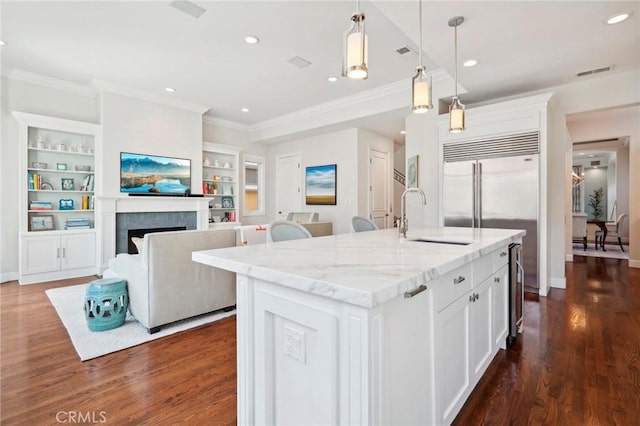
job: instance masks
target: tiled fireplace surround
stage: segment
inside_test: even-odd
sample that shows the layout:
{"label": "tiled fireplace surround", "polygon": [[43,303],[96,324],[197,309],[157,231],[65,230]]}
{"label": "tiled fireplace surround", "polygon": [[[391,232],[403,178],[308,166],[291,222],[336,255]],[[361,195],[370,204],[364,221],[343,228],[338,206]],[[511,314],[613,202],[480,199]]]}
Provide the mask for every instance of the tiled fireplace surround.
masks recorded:
{"label": "tiled fireplace surround", "polygon": [[208,229],[208,199],[196,197],[96,197],[96,209],[100,239],[99,245],[101,252],[100,256],[102,266],[101,270],[105,270],[109,259],[115,257],[116,253],[127,253],[127,229],[132,228],[146,228],[184,226],[188,229]]}

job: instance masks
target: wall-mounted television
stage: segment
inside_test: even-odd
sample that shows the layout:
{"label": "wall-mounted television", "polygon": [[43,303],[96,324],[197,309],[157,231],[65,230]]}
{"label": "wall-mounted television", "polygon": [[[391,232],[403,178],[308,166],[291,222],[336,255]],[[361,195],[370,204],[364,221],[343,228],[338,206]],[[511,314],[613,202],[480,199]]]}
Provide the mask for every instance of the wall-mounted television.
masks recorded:
{"label": "wall-mounted television", "polygon": [[178,158],[132,153],[120,152],[120,192],[135,195],[184,195],[190,193],[191,177],[191,160]]}

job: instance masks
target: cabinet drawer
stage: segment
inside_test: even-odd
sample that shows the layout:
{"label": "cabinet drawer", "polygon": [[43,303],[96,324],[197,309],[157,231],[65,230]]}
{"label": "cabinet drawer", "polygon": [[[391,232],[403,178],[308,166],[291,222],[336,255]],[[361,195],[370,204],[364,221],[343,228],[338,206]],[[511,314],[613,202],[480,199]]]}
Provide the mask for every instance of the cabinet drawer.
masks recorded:
{"label": "cabinet drawer", "polygon": [[493,274],[493,253],[491,253],[473,261],[473,280],[476,285],[478,285]]}
{"label": "cabinet drawer", "polygon": [[472,285],[472,273],[471,264],[467,264],[450,272],[439,278],[434,286],[434,299],[437,312],[449,305],[470,290]]}
{"label": "cabinet drawer", "polygon": [[493,258],[493,273],[501,269],[504,265],[508,264],[509,259],[508,252],[509,254],[508,247],[509,246],[505,246],[493,252],[490,256]]}

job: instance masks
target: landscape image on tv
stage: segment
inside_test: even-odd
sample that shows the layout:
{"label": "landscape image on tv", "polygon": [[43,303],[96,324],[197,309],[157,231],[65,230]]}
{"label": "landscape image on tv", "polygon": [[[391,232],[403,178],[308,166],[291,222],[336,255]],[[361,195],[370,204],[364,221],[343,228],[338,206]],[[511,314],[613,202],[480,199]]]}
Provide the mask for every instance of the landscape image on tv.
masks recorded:
{"label": "landscape image on tv", "polygon": [[120,177],[120,191],[126,193],[147,193],[170,194],[184,194],[190,186],[191,177],[190,160],[141,154],[121,152],[120,161],[121,170]]}

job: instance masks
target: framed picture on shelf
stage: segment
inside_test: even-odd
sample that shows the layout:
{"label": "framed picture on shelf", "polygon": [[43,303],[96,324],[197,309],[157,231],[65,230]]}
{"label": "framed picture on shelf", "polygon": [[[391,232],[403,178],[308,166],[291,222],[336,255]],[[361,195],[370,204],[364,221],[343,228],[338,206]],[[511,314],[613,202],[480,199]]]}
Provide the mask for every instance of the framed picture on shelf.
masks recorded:
{"label": "framed picture on shelf", "polygon": [[61,186],[62,190],[74,190],[74,179],[72,178],[61,178]]}
{"label": "framed picture on shelf", "polygon": [[67,170],[67,164],[65,163],[57,163],[57,170]]}
{"label": "framed picture on shelf", "polygon": [[336,187],[337,165],[332,163],[331,165],[314,166],[306,167],[306,171],[305,175],[306,179],[306,205],[336,205]]}
{"label": "framed picture on shelf", "polygon": [[60,199],[59,202],[59,210],[74,210],[74,200],[72,199]]}
{"label": "framed picture on shelf", "polygon": [[29,231],[38,231],[55,230],[55,224],[53,215],[40,215],[36,216],[29,216]]}
{"label": "framed picture on shelf", "polygon": [[225,196],[223,197],[222,198],[222,208],[234,208],[234,202],[233,197]]}

